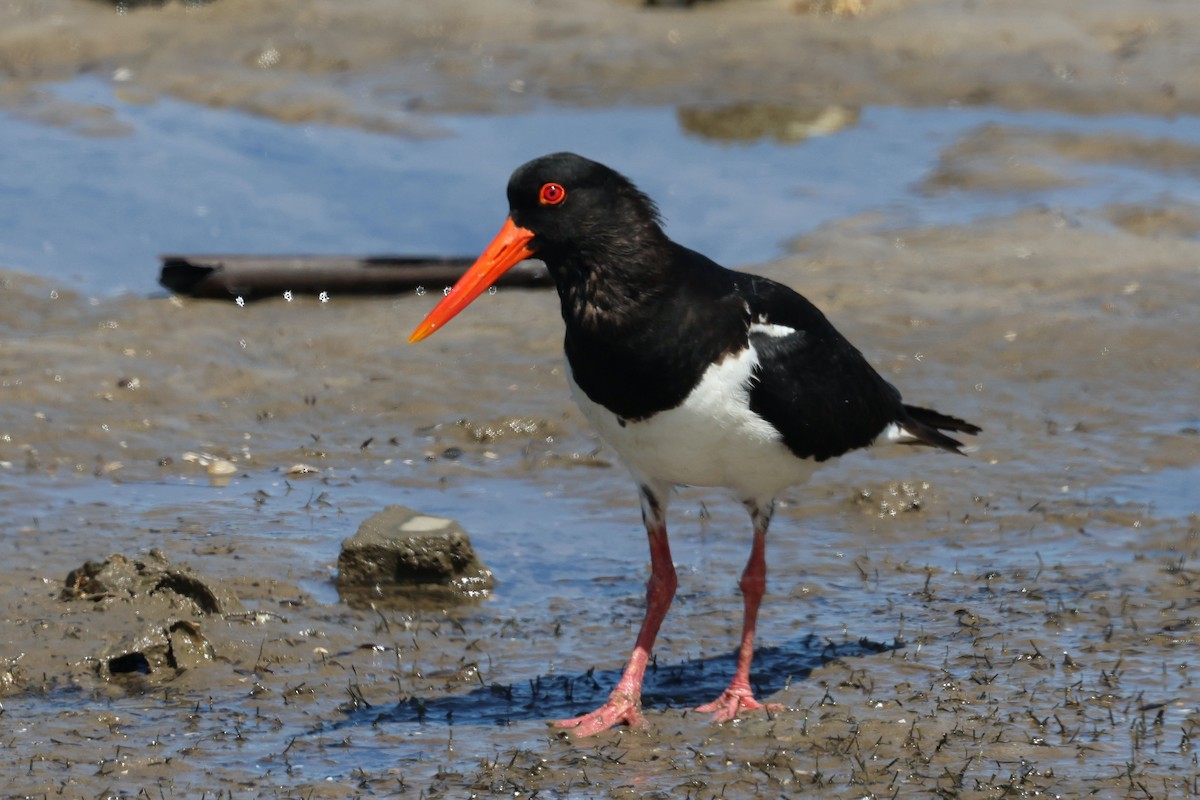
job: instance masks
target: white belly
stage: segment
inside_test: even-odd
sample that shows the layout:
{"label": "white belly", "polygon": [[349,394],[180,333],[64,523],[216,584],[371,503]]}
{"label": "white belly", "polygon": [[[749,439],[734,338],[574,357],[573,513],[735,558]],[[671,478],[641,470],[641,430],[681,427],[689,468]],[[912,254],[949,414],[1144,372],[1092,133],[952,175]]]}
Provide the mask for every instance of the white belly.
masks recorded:
{"label": "white belly", "polygon": [[680,406],[640,421],[622,421],[609,410],[589,399],[574,381],[568,364],[568,381],[578,406],[600,436],[616,451],[640,483],[655,484],[731,487],[741,499],[769,500],[784,488],[806,481],[817,465],[813,460],[797,458],[782,442],[777,430],[749,409],[749,389],[759,356],[751,347],[708,368],[693,391]]}

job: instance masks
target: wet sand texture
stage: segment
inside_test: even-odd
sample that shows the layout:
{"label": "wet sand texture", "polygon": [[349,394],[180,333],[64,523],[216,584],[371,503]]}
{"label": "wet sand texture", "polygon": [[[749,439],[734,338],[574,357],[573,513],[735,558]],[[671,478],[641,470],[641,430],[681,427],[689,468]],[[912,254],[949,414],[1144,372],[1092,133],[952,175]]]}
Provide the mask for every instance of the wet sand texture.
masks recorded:
{"label": "wet sand texture", "polygon": [[[568,402],[555,298],[545,291],[499,291],[419,349],[402,340],[431,305],[429,297],[269,300],[244,306],[167,297],[86,298],[17,272],[0,281],[0,546],[0,769],[9,796],[466,797],[1194,797],[1200,793],[1198,663],[1200,395],[1200,212],[1174,200],[1081,213],[1038,203],[1038,193],[1066,179],[1055,163],[1134,163],[1186,175],[1195,154],[1149,142],[991,127],[949,145],[924,192],[1028,192],[1022,211],[954,226],[879,226],[876,218],[846,218],[796,240],[788,257],[755,268],[806,293],[914,403],[933,403],[986,428],[970,458],[883,451],[842,460],[786,496],[773,525],[755,688],[786,711],[717,727],[687,708],[716,694],[729,678],[741,604],[734,585],[749,543],[742,509],[716,494],[681,490],[670,519],[681,592],[665,624],[645,692],[651,727],[574,743],[555,736],[542,721],[588,710],[613,687],[640,616],[646,556],[633,488]],[[0,6],[0,103],[52,125],[79,122],[110,134],[111,111],[58,105],[38,85],[89,71],[117,82],[129,102],[165,95],[282,118],[419,134],[422,109],[513,112],[537,104],[663,103],[683,109],[755,102],[754,130],[789,131],[820,117],[802,110],[958,102],[1091,113],[1195,114],[1200,107],[1200,6],[1192,2],[877,0],[852,17],[798,13],[793,2],[738,0],[656,9],[605,0],[553,3],[220,2],[130,10],[77,0],[34,0]],[[423,606],[337,600],[337,545],[380,510],[399,503],[461,524],[498,580],[487,601]],[[691,125],[723,126],[722,116],[687,112]]]}
{"label": "wet sand texture", "polygon": [[[477,2],[427,4],[280,2],[225,0],[204,6],[176,3],[117,14],[106,4],[75,0],[33,0],[0,8],[0,67],[11,83],[0,95],[20,98],[23,86],[71,77],[85,70],[121,79],[133,100],[162,92],[191,102],[238,108],[289,122],[325,122],[381,130],[420,132],[419,111],[515,111],[547,100],[574,105],[625,104],[706,105],[772,101],[792,106],[965,103],[1089,113],[1196,113],[1200,108],[1200,54],[1196,52],[1197,8],[1187,0],[1076,0],[1049,4],[1035,0],[872,0],[854,17],[824,13],[819,5],[773,0],[700,1],[690,9],[645,9],[631,0],[582,0],[573,3]],[[54,121],[65,110],[44,107],[36,112]]]}
{"label": "wet sand texture", "polygon": [[[867,233],[852,219],[797,242],[797,255],[761,269],[808,291],[911,399],[933,398],[990,427],[972,458],[922,458],[888,451],[835,464],[789,496],[777,517],[757,674],[761,693],[789,711],[720,728],[685,710],[728,680],[740,602],[733,587],[746,547],[741,509],[713,493],[681,492],[672,519],[682,595],[667,621],[646,695],[652,731],[620,732],[583,745],[558,742],[541,721],[584,709],[612,688],[640,609],[645,554],[632,490],[568,403],[552,297],[542,292],[503,292],[446,330],[434,348],[404,348],[399,339],[428,308],[423,299],[266,302],[249,306],[127,297],[95,303],[11,276],[3,296],[9,410],[28,424],[7,427],[0,454],[6,464],[4,716],[26,731],[6,749],[17,792],[102,788],[118,769],[123,784],[186,795],[235,783],[258,795],[331,790],[319,772],[369,790],[534,791],[620,796],[620,786],[749,795],[814,786],[836,795],[939,790],[1135,793],[1139,784],[1182,796],[1195,778],[1189,743],[1197,723],[1194,686],[1197,519],[1185,499],[1153,488],[1171,475],[1193,475],[1200,451],[1194,407],[1198,243],[1175,235],[1106,230],[1049,211],[964,227]],[[465,608],[354,607],[312,594],[334,579],[336,544],[379,509],[384,497],[463,517],[489,565],[504,565],[493,600]],[[163,546],[235,591],[248,613],[221,617],[147,616],[151,634],[86,600],[60,601],[61,575],[110,551],[132,560]],[[159,683],[106,680],[96,667],[98,638],[118,657],[183,632],[172,620],[197,625],[214,659]],[[213,496],[206,468],[179,455],[201,449],[237,466],[231,485]]]}

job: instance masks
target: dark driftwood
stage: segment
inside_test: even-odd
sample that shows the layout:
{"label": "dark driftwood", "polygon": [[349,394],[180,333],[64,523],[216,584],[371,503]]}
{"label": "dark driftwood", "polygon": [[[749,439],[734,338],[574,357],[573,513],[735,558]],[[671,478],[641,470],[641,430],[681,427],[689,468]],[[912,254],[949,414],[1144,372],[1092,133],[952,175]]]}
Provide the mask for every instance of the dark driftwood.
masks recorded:
{"label": "dark driftwood", "polygon": [[[394,257],[230,255],[163,255],[159,283],[172,292],[193,297],[254,300],[291,292],[295,294],[391,294],[412,291],[421,287],[436,295],[459,279],[474,260],[464,257]],[[512,268],[497,282],[498,286],[548,287],[554,285],[543,264],[537,261],[525,261]]]}

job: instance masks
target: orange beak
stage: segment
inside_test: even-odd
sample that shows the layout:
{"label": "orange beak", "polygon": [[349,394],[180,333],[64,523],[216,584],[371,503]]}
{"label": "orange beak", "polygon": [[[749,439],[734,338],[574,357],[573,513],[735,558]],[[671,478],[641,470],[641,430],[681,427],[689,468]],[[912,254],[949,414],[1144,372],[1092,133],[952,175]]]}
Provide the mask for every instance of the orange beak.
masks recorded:
{"label": "orange beak", "polygon": [[475,262],[449,292],[425,318],[409,337],[409,343],[416,343],[426,338],[455,316],[513,266],[537,252],[527,246],[535,235],[532,231],[517,226],[509,217],[497,235]]}

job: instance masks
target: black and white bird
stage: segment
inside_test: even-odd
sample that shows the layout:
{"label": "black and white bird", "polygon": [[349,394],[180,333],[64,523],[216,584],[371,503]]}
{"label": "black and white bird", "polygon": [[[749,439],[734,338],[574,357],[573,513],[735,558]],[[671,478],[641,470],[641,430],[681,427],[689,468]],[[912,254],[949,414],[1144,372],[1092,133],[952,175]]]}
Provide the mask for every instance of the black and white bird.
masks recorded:
{"label": "black and white bird", "polygon": [[564,323],[568,384],[583,414],[626,464],[638,486],[651,557],[646,614],[631,657],[608,701],[596,711],[554,723],[585,737],[619,724],[642,726],[641,687],[650,652],[678,585],[665,529],[669,491],[677,485],[728,487],[741,500],[753,523],[753,544],[739,584],[744,600],[744,624],[735,673],[727,690],[700,709],[725,722],[745,710],[765,708],[751,692],[750,673],[757,613],[766,586],[765,543],[776,497],[783,489],[805,482],[821,462],[881,440],[924,445],[960,453],[963,444],[945,432],[976,434],[981,428],[955,417],[904,403],[898,390],[881,377],[813,304],[790,288],[763,277],[731,271],[666,237],[655,204],[617,171],[572,153],[558,153],[535,159],[517,169],[508,183],[509,218],[485,252],[409,337],[412,343],[425,338],[453,317],[517,262],[535,256],[544,261],[557,286]]}

